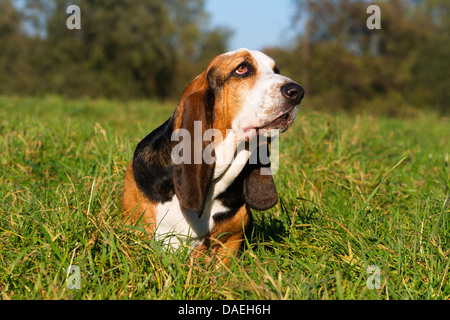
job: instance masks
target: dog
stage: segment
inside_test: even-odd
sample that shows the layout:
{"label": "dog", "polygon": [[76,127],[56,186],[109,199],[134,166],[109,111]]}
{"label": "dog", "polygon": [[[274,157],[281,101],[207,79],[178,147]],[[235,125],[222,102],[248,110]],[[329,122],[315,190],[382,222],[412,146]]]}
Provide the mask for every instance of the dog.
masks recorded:
{"label": "dog", "polygon": [[[146,232],[160,238],[170,247],[177,248],[183,243],[188,244],[194,257],[215,257],[225,262],[238,253],[245,238],[245,234],[252,226],[251,209],[266,210],[274,206],[279,199],[270,170],[270,162],[263,163],[257,154],[262,150],[268,152],[268,145],[273,137],[268,131],[285,131],[292,125],[305,92],[299,84],[281,74],[274,60],[260,51],[240,49],[219,55],[212,60],[205,71],[195,78],[184,91],[179,102],[170,118],[144,138],[137,146],[126,171],[121,204],[124,220],[131,225],[142,225]],[[267,138],[262,142],[256,141],[263,136]]]}

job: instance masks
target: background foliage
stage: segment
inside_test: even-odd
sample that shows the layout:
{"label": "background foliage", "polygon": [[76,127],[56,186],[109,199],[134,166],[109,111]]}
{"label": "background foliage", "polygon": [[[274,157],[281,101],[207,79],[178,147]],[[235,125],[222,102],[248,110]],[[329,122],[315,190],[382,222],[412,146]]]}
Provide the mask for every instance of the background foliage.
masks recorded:
{"label": "background foliage", "polygon": [[[96,1],[78,0],[26,0],[22,1],[0,0],[0,93],[35,95],[50,93],[79,98],[84,96],[126,99],[143,98],[176,98],[193,78],[203,70],[212,57],[227,50],[227,42],[232,31],[225,27],[209,28],[203,0],[100,0]],[[449,111],[450,61],[450,2],[443,0],[416,1],[408,0],[376,1],[381,9],[381,30],[369,30],[366,26],[368,1],[360,0],[293,0],[292,28],[298,29],[298,36],[292,43],[276,48],[265,48],[266,52],[277,60],[283,73],[303,84],[315,108],[333,110],[337,109],[352,110],[363,108],[371,112],[395,115],[409,115],[412,108],[433,108],[442,113]],[[82,30],[68,30],[65,26],[68,15],[64,12],[69,4],[78,4],[82,10]]]}
{"label": "background foliage", "polygon": [[[12,0],[0,0],[0,93],[32,94],[54,93],[72,97],[90,96],[127,99],[132,98],[157,97],[163,98],[176,95],[206,63],[206,59],[226,51],[226,41],[229,31],[225,29],[206,29],[207,15],[203,9],[203,0],[172,0],[168,1],[150,0],[101,0],[97,1],[75,0],[27,0],[21,10],[14,6]],[[78,4],[81,9],[82,30],[70,30],[66,28],[66,8],[72,4]]]}

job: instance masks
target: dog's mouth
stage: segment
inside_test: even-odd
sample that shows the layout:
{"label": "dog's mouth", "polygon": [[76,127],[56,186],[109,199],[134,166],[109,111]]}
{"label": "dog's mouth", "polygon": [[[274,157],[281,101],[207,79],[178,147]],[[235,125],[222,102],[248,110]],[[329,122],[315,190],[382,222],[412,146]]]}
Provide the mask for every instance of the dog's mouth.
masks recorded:
{"label": "dog's mouth", "polygon": [[290,113],[292,112],[288,111],[275,118],[275,119],[266,124],[262,126],[257,128],[258,130],[261,129],[278,129],[282,132],[286,130],[292,124],[293,120],[291,117]]}
{"label": "dog's mouth", "polygon": [[255,135],[261,134],[265,134],[268,132],[261,132],[261,130],[269,130],[274,129],[278,130],[282,132],[286,131],[292,124],[296,116],[298,106],[292,108],[287,111],[281,112],[272,120],[261,126],[257,127],[252,126],[244,129],[244,134],[247,139]]}
{"label": "dog's mouth", "polygon": [[297,107],[295,107],[288,110],[289,111],[280,112],[275,118],[264,125],[260,127],[256,128],[257,129],[277,129],[281,131],[282,132],[286,131],[292,124],[295,118],[297,110]]}

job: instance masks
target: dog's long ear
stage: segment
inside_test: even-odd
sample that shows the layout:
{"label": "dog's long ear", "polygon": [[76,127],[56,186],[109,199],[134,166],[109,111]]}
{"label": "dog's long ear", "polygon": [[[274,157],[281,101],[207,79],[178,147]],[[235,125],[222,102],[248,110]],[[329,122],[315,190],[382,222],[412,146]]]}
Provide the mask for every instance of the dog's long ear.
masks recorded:
{"label": "dog's long ear", "polygon": [[[188,87],[183,94],[177,109],[178,116],[182,118],[179,121],[179,129],[185,129],[190,134],[182,138],[187,140],[182,142],[185,148],[182,152],[188,152],[182,155],[184,160],[180,163],[174,165],[173,178],[176,196],[183,207],[196,212],[200,217],[203,213],[205,202],[209,187],[213,174],[215,162],[206,163],[203,155],[204,149],[212,142],[203,141],[203,136],[205,131],[212,128],[214,103],[214,94],[208,87],[206,80],[206,73],[201,73]],[[214,150],[211,151],[211,156],[214,156]]]}
{"label": "dog's long ear", "polygon": [[[270,173],[270,162],[267,164],[263,164],[259,161],[255,164],[248,164],[250,172],[244,181],[243,190],[244,198],[246,203],[250,208],[258,210],[266,210],[274,206],[278,201],[278,196],[272,175]],[[258,148],[269,148],[265,145],[263,146],[259,146]],[[255,151],[259,154],[259,150]],[[268,156],[268,149],[266,151]]]}

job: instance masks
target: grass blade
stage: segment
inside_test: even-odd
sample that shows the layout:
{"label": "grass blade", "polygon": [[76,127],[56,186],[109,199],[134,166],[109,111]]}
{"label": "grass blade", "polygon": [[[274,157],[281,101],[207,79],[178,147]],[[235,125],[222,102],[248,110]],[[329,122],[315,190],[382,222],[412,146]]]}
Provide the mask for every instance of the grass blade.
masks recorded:
{"label": "grass blade", "polygon": [[360,210],[359,215],[363,213],[369,204],[372,199],[377,193],[381,186],[387,178],[392,171],[396,168],[406,159],[407,159],[407,156],[405,156],[385,174],[382,178],[380,182],[375,189],[374,189],[365,202],[363,208]]}
{"label": "grass blade", "polygon": [[433,229],[431,236],[431,238],[435,238],[437,235],[439,227],[443,220],[444,215],[447,207],[450,201],[450,192],[448,192],[447,195],[446,199],[444,202],[444,204],[439,217]]}

